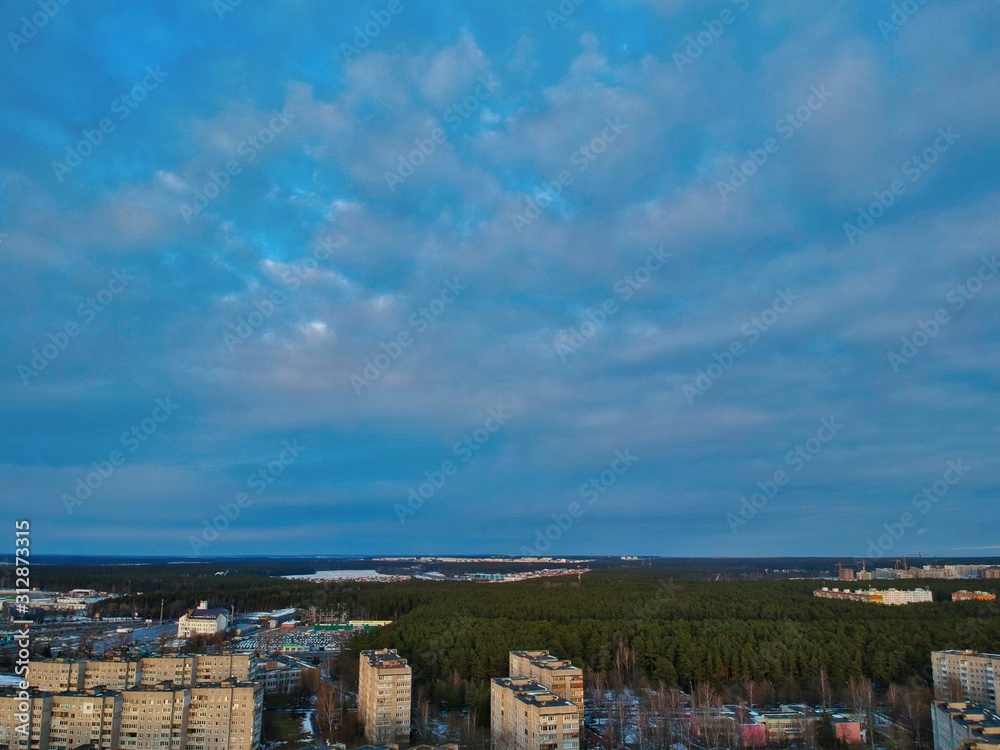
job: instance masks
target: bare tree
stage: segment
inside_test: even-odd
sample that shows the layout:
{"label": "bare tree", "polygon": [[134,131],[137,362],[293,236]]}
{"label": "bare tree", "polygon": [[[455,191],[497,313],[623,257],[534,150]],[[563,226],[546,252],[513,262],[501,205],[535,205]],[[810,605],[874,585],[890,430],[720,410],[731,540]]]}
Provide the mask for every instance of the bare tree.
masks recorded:
{"label": "bare tree", "polygon": [[316,704],[316,717],[317,723],[325,739],[331,740],[336,729],[341,726],[343,719],[343,704],[337,687],[330,683],[321,680],[317,691]]}

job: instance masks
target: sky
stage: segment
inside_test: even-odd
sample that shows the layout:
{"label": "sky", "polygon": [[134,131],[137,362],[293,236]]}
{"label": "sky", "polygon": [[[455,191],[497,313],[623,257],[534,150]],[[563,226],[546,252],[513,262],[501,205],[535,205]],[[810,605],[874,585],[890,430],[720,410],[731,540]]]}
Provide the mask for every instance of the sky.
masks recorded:
{"label": "sky", "polygon": [[0,9],[0,311],[0,506],[7,521],[30,519],[35,553],[181,555],[422,553],[879,556],[996,554],[1000,486],[997,322],[1000,306],[1000,6],[989,0],[803,3],[786,0],[578,0],[489,3],[398,0],[328,4],[315,0],[180,0],[146,3],[14,0]]}

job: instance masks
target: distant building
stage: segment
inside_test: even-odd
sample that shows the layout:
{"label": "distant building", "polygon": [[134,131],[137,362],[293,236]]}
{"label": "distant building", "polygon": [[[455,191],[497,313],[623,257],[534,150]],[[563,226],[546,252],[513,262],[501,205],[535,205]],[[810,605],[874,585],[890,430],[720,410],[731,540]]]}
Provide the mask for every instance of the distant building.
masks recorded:
{"label": "distant building", "polygon": [[1000,699],[997,695],[995,675],[1000,673],[1000,654],[981,653],[970,650],[933,651],[931,657],[935,697],[940,700],[962,700],[986,707],[995,712],[1000,711]]}
{"label": "distant building", "polygon": [[362,650],[360,660],[358,702],[359,718],[364,725],[366,739],[373,744],[407,741],[410,735],[411,711],[412,669],[394,650]]}
{"label": "distant building", "polygon": [[509,675],[513,677],[525,677],[535,680],[551,692],[576,705],[581,721],[583,717],[584,700],[583,677],[582,670],[567,660],[561,660],[544,650],[533,650],[529,651],[509,651]]}
{"label": "distant building", "polygon": [[139,681],[140,662],[127,660],[90,660],[83,663],[84,680],[83,689],[102,687],[112,690],[123,690],[137,685]]}
{"label": "distant building", "polygon": [[229,617],[226,609],[220,608],[209,608],[207,601],[202,601],[198,608],[181,616],[178,623],[178,637],[187,638],[196,635],[213,635],[227,629],[229,624]]}
{"label": "distant building", "polygon": [[140,684],[154,686],[165,682],[183,686],[191,685],[195,683],[197,672],[197,656],[193,655],[183,656],[150,658],[142,660],[140,675]]}
{"label": "distant building", "polygon": [[953,602],[970,601],[996,601],[996,594],[985,591],[976,591],[960,590],[952,593],[951,598]]}
{"label": "distant building", "polygon": [[813,592],[815,596],[822,598],[841,599],[887,605],[903,605],[917,603],[933,602],[933,595],[930,590],[919,588],[908,590],[900,590],[893,588],[881,590],[877,589],[855,590],[823,587]]}
{"label": "distant building", "polygon": [[997,750],[1000,746],[1000,716],[989,710],[964,701],[934,701],[931,706],[931,713],[934,741],[934,750],[958,750],[963,747],[972,750]]}
{"label": "distant building", "polygon": [[[216,683],[231,679],[243,682],[254,680],[258,666],[250,654],[226,652],[221,654],[200,654],[196,656],[196,684]],[[150,660],[144,659],[144,664]]]}
{"label": "distant building", "polygon": [[575,750],[580,747],[580,718],[575,704],[553,693],[544,686],[527,677],[502,677],[493,679],[491,683],[491,723],[492,747],[501,750]]}
{"label": "distant building", "polygon": [[39,690],[54,693],[81,690],[84,686],[85,662],[63,659],[52,660],[30,660],[28,667],[28,677],[30,686]]}

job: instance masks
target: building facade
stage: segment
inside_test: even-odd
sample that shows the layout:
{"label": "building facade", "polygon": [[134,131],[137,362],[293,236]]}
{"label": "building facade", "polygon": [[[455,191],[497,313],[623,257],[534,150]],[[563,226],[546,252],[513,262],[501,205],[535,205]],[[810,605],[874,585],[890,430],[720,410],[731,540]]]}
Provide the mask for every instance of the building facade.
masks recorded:
{"label": "building facade", "polygon": [[112,690],[123,690],[137,685],[139,681],[140,663],[136,661],[116,660],[117,661],[91,660],[83,662],[83,689],[102,687]]}
{"label": "building facade", "polygon": [[0,690],[0,748],[11,750],[48,750],[51,718],[52,696],[47,693],[31,689],[26,691],[14,690]]}
{"label": "building facade", "polygon": [[[98,689],[67,692],[55,695],[31,690],[27,699],[10,690],[0,693],[0,746],[15,750],[78,750],[84,746],[94,750],[259,750],[263,705],[263,687],[262,683],[226,680],[215,684],[191,686],[176,685],[138,686],[122,691]],[[31,720],[30,740],[18,731],[25,717]]]}
{"label": "building facade", "polygon": [[575,704],[555,694],[539,683],[527,677],[502,677],[493,679],[491,683],[491,746],[496,750],[575,750],[580,747],[580,718]]}
{"label": "building facade", "polygon": [[98,689],[53,694],[49,733],[49,750],[75,750],[86,744],[93,750],[119,750],[119,738],[122,702],[121,692]]}
{"label": "building facade", "polygon": [[392,649],[362,651],[360,661],[358,703],[359,717],[364,725],[366,739],[374,745],[408,740],[410,734],[411,716],[412,668]]}
{"label": "building facade", "polygon": [[229,616],[226,610],[222,608],[210,608],[207,601],[202,601],[198,608],[180,617],[178,623],[178,637],[187,638],[196,635],[213,635],[227,629],[229,625]]}
{"label": "building facade", "polygon": [[934,701],[931,706],[931,713],[934,741],[934,750],[957,750],[961,748],[1000,749],[1000,718],[993,712],[965,701]]}
{"label": "building facade", "polygon": [[901,590],[893,588],[885,589],[879,589],[855,590],[823,587],[813,592],[814,596],[822,598],[841,599],[887,605],[903,605],[930,602],[934,601],[931,590],[919,588],[908,590]]}
{"label": "building facade", "polygon": [[576,705],[581,722],[583,717],[584,701],[583,674],[580,668],[572,665],[570,661],[557,658],[546,651],[509,651],[509,675],[513,677],[527,677],[539,683],[551,692]]}
{"label": "building facade", "polygon": [[1000,670],[1000,654],[981,653],[969,650],[932,651],[931,658],[935,696],[940,700],[962,700],[988,708],[993,711],[1000,711],[996,689],[995,676]]}

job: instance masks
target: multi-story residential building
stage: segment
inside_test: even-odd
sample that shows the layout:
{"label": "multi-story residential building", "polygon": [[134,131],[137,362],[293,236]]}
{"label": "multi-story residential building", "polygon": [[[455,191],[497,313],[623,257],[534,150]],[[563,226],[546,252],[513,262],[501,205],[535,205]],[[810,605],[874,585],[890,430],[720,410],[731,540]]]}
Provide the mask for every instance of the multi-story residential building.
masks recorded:
{"label": "multi-story residential building", "polygon": [[573,666],[570,661],[557,658],[546,651],[533,650],[529,651],[509,651],[509,675],[515,677],[527,677],[539,683],[551,692],[576,705],[582,721],[584,704],[583,673],[579,667]]}
{"label": "multi-story residential building", "polygon": [[580,718],[575,704],[549,691],[545,686],[525,677],[502,677],[493,679],[491,685],[491,723],[492,747],[498,750],[574,750],[580,746]]}
{"label": "multi-story residential building", "polygon": [[242,682],[234,680],[227,680],[215,685],[198,685],[190,688],[190,705],[185,750],[256,750],[260,744],[263,703],[263,686],[258,682]]}
{"label": "multi-story residential building", "polygon": [[197,676],[198,656],[184,656],[149,658],[142,660],[140,675],[140,685],[156,685],[167,682],[177,685],[193,685]]}
{"label": "multi-story residential building", "polygon": [[121,692],[99,689],[83,690],[52,695],[52,702],[49,735],[49,750],[76,750],[82,746],[88,746],[93,750],[119,750],[119,740],[122,700]]}
{"label": "multi-story residential building", "polygon": [[968,601],[996,601],[996,594],[985,591],[978,591],[960,590],[952,593],[951,598],[953,602]]}
{"label": "multi-story residential building", "polygon": [[822,598],[842,599],[887,605],[902,605],[929,602],[933,602],[933,595],[930,590],[919,588],[908,590],[900,590],[893,588],[878,590],[880,589],[855,590],[823,587],[814,591],[814,596]]}
{"label": "multi-story residential building", "polygon": [[193,635],[213,635],[227,629],[229,625],[229,616],[226,609],[220,608],[210,608],[207,601],[202,601],[196,609],[181,616],[178,622],[178,637],[187,638]]}
{"label": "multi-story residential building", "polygon": [[364,725],[366,738],[372,744],[383,744],[407,740],[410,734],[412,673],[411,666],[392,649],[362,651],[360,660],[358,704],[359,717]]}
{"label": "multi-story residential building", "polygon": [[216,683],[231,679],[243,682],[256,679],[257,664],[250,654],[226,653],[214,655],[201,654],[196,657],[196,683]]}
{"label": "multi-story residential building", "polygon": [[15,689],[0,690],[0,748],[7,750],[48,750],[51,716],[52,698],[50,694],[33,689],[22,691]]}
{"label": "multi-story residential building", "polygon": [[187,687],[164,684],[155,687],[143,686],[123,691],[119,739],[119,750],[185,750],[189,708],[191,696]]}
{"label": "multi-story residential building", "polygon": [[28,667],[28,678],[30,686],[46,692],[55,693],[81,690],[83,686],[85,667],[85,663],[66,659],[40,661],[30,660]]}
{"label": "multi-story residential building", "polygon": [[[94,750],[257,750],[260,744],[263,703],[262,683],[227,680],[216,684],[191,686],[174,685],[138,686],[122,691],[98,689],[68,692],[56,695],[30,690],[28,699],[12,691],[0,692],[0,747],[9,750],[78,750],[84,746]],[[31,724],[31,741],[17,732],[26,720]]]}
{"label": "multi-story residential building", "polygon": [[83,667],[83,689],[102,687],[113,690],[123,690],[137,685],[139,681],[140,663],[136,661],[117,660],[113,661],[95,660],[90,660],[82,663]]}
{"label": "multi-story residential building", "polygon": [[935,750],[956,750],[960,748],[972,750],[995,750],[1000,747],[1000,716],[993,712],[965,701],[936,701],[931,704],[931,713]]}
{"label": "multi-story residential building", "polygon": [[1000,712],[994,676],[1000,672],[1000,654],[981,653],[970,650],[933,651],[931,657],[935,696],[940,700],[964,700]]}

